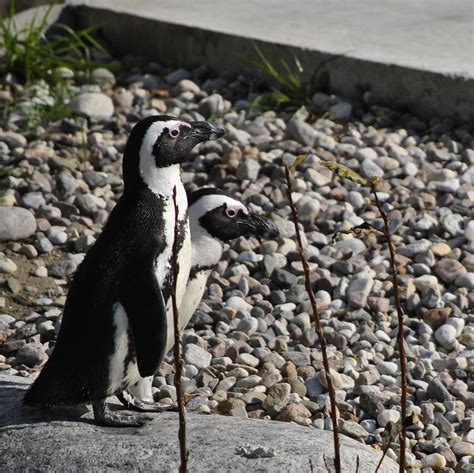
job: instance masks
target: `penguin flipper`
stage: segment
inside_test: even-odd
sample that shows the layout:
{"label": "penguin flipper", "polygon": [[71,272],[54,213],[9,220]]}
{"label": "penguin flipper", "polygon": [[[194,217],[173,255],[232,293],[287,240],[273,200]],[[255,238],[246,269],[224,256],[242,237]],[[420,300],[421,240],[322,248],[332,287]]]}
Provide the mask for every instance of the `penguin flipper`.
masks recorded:
{"label": "penguin flipper", "polygon": [[125,310],[128,318],[134,340],[138,369],[141,377],[146,377],[153,375],[158,368],[165,353],[167,334],[167,326],[166,309],[162,293],[151,270],[135,267],[126,273],[130,276],[120,281],[118,289],[119,299]]}

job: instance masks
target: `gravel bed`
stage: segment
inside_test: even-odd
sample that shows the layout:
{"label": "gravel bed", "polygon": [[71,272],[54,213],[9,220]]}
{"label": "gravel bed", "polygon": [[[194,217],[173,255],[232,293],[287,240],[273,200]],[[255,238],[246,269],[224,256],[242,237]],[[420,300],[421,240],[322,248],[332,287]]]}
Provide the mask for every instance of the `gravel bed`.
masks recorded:
{"label": "gravel bed", "polygon": [[[389,215],[394,238],[406,325],[410,413],[408,465],[415,471],[465,472],[473,468],[474,416],[473,364],[474,358],[474,140],[471,128],[445,120],[425,120],[370,104],[370,94],[365,94],[366,103],[357,105],[317,92],[305,110],[249,112],[247,96],[253,81],[244,77],[220,78],[203,68],[170,70],[129,57],[123,59],[124,71],[116,76],[103,69],[95,70],[90,84],[79,85],[69,107],[84,117],[68,118],[21,133],[21,112],[13,113],[0,135],[0,370],[5,374],[34,375],[45,362],[54,345],[70,279],[87,250],[94,242],[122,190],[121,157],[131,126],[144,116],[165,113],[187,120],[213,119],[229,131],[224,139],[200,145],[193,162],[184,165],[182,177],[189,191],[209,184],[230,192],[255,211],[272,215],[282,232],[278,240],[237,239],[230,244],[209,280],[206,294],[183,337],[185,365],[184,390],[189,396],[188,411],[278,420],[326,430],[332,428],[320,348],[316,339],[286,198],[283,167],[301,154],[309,155],[295,173],[294,196],[305,232],[306,248],[333,369],[342,433],[379,449],[387,422],[399,420],[400,411],[399,366],[395,339],[397,328],[387,250],[380,242],[341,234],[333,241],[334,234],[367,221],[380,228],[382,223],[367,189],[333,176],[321,163],[336,160],[367,176],[384,176],[378,195]],[[154,381],[155,398],[174,402],[173,360],[169,354]],[[12,93],[28,104],[39,96],[48,101],[48,87],[31,90],[15,85],[0,94],[0,102],[9,103]],[[394,442],[387,454],[396,459],[397,446]]]}

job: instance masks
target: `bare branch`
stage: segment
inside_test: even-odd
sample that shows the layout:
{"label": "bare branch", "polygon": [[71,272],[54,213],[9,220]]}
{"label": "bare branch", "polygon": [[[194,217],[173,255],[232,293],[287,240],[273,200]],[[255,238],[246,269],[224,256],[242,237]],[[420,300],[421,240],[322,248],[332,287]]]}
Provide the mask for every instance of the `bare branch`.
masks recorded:
{"label": "bare branch", "polygon": [[333,427],[334,449],[334,464],[336,473],[341,473],[340,452],[340,447],[337,415],[336,398],[334,387],[332,381],[326,347],[326,341],[321,327],[319,314],[314,293],[311,286],[310,273],[309,265],[305,256],[299,227],[298,222],[298,213],[292,197],[292,184],[289,166],[285,166],[285,172],[287,184],[287,195],[292,214],[294,226],[295,226],[297,245],[303,267],[305,280],[305,287],[309,297],[312,309],[316,332],[320,343],[322,353],[325,376],[329,394],[331,409],[331,416]]}
{"label": "bare branch", "polygon": [[[407,365],[404,341],[404,315],[400,301],[400,294],[397,275],[395,259],[395,250],[391,238],[388,217],[379,200],[376,190],[377,180],[374,179],[370,181],[370,188],[376,204],[384,223],[383,233],[389,249],[390,257],[390,268],[394,290],[395,304],[398,320],[397,342],[399,351],[401,375],[401,420],[400,443],[399,473],[404,473],[406,462],[406,444],[407,422]],[[384,454],[377,468],[377,471],[386,453],[386,449]]]}
{"label": "bare branch", "polygon": [[187,466],[189,455],[186,443],[186,413],[183,398],[181,384],[181,379],[183,367],[183,362],[181,356],[181,343],[179,329],[179,316],[176,297],[177,282],[179,271],[179,265],[177,259],[178,250],[179,216],[179,211],[176,196],[176,187],[173,188],[173,200],[175,216],[174,229],[174,238],[172,252],[172,268],[173,278],[171,294],[174,328],[174,349],[175,371],[174,383],[176,388],[179,417],[179,428],[178,433],[180,449],[180,455],[181,461],[179,469],[179,473],[185,473],[189,470]]}

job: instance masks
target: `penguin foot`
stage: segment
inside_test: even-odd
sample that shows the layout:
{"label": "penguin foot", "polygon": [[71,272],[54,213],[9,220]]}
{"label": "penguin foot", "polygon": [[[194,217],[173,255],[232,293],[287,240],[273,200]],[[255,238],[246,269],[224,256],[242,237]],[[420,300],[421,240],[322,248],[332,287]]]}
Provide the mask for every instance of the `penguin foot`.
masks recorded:
{"label": "penguin foot", "polygon": [[141,427],[148,421],[152,420],[153,418],[149,416],[142,416],[130,414],[111,412],[107,406],[105,400],[101,400],[92,403],[95,420],[101,425],[113,427]]}
{"label": "penguin foot", "polygon": [[127,391],[123,391],[117,395],[118,398],[127,409],[134,410],[140,412],[158,412],[173,411],[177,411],[177,407],[173,405],[164,404],[155,402],[144,401],[139,399]]}

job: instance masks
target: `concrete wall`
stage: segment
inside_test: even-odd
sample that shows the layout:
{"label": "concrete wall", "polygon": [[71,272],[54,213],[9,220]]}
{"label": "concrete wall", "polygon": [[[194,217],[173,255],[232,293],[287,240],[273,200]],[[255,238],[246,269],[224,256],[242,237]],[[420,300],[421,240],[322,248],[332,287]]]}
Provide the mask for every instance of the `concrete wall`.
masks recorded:
{"label": "concrete wall", "polygon": [[[307,76],[313,76],[314,72],[318,87],[352,100],[360,100],[364,91],[370,91],[373,102],[411,111],[425,117],[448,116],[463,122],[474,120],[474,79],[470,77],[454,77],[444,74],[363,60],[347,56],[336,56],[315,50],[305,49],[260,41],[255,42],[275,64],[283,57],[291,62],[293,53],[297,55],[304,67]],[[115,55],[132,54],[141,55],[169,66],[182,67],[194,67],[204,64],[219,72],[229,72],[237,74],[241,72],[255,73],[257,69],[244,58],[257,59],[251,39],[131,15],[93,7],[82,6],[74,8],[81,24],[103,23],[102,32]]]}
{"label": "concrete wall", "polygon": [[[165,21],[156,18],[156,13],[142,9],[133,14],[133,3],[128,4],[127,12],[114,10],[114,4],[106,8],[98,8],[93,5],[74,4],[63,8],[62,21],[78,27],[100,24],[102,33],[110,51],[120,57],[126,54],[139,55],[172,67],[194,67],[205,64],[220,73],[238,74],[242,72],[258,74],[257,69],[248,59],[258,59],[253,44],[258,45],[272,63],[277,64],[282,57],[291,63],[295,53],[303,65],[307,78],[312,80],[318,90],[334,93],[353,101],[358,101],[366,91],[370,91],[372,102],[412,112],[426,118],[436,116],[451,117],[461,122],[470,122],[474,120],[474,74],[450,73],[430,65],[437,62],[420,60],[420,68],[402,65],[403,54],[397,64],[367,59],[367,54],[363,57],[358,57],[350,51],[345,51],[341,54],[329,53],[314,47],[301,47],[278,44],[274,41],[255,41],[248,36],[233,34]],[[27,19],[31,17],[32,9],[18,16]],[[438,46],[431,51],[428,44],[429,54],[436,54]],[[472,69],[472,65],[466,64],[466,70]],[[205,12],[206,18],[209,23],[209,15]],[[380,57],[380,47],[376,51]]]}

